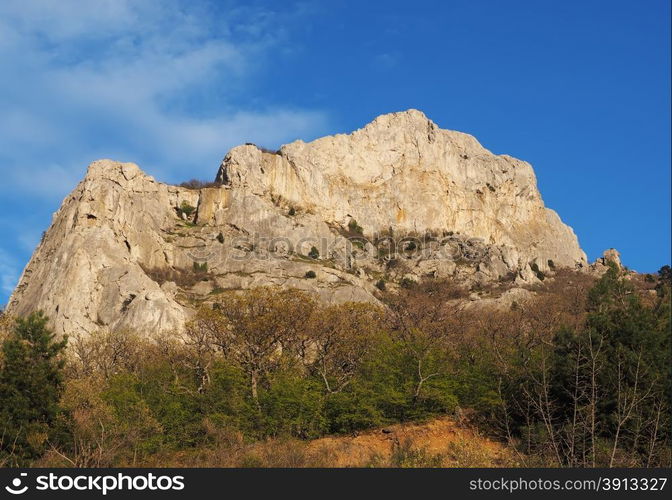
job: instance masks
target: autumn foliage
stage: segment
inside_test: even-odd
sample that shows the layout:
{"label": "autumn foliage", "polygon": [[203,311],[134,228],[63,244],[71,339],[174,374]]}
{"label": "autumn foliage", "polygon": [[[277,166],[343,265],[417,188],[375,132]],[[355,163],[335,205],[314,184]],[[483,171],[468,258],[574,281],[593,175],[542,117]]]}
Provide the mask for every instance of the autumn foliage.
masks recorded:
{"label": "autumn foliage", "polygon": [[[6,463],[105,467],[179,462],[187,455],[200,465],[260,465],[243,452],[259,442],[294,443],[273,465],[329,465],[328,457],[298,458],[299,444],[331,434],[352,435],[381,426],[451,416],[456,422],[505,445],[521,466],[670,466],[670,283],[664,272],[643,284],[613,267],[599,281],[580,273],[560,271],[535,289],[531,299],[490,308],[465,300],[465,292],[449,283],[431,280],[394,292],[385,292],[380,305],[353,303],[325,306],[303,291],[266,288],[219,294],[216,303],[200,308],[182,333],[169,335],[152,332],[111,332],[70,339],[65,367],[58,364],[63,355],[54,342],[54,398],[39,446],[19,455],[4,442],[0,448]],[[27,324],[1,319],[5,346],[19,342]],[[416,451],[400,449],[400,463],[433,464]],[[0,373],[8,395],[8,370],[30,370],[4,358]],[[485,290],[494,297],[503,290]]]}

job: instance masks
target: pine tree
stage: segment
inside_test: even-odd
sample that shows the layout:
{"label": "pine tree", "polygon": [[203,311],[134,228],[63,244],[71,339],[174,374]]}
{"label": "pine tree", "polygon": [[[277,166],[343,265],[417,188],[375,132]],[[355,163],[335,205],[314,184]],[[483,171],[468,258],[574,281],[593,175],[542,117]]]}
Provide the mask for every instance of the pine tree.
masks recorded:
{"label": "pine tree", "polygon": [[59,400],[63,383],[63,371],[64,361],[61,355],[67,344],[67,338],[57,340],[54,333],[46,327],[48,319],[42,312],[36,312],[23,319],[18,319],[11,334],[2,344],[2,365],[0,369],[0,461],[10,465],[23,465],[40,455],[50,436],[52,427],[59,413]]}

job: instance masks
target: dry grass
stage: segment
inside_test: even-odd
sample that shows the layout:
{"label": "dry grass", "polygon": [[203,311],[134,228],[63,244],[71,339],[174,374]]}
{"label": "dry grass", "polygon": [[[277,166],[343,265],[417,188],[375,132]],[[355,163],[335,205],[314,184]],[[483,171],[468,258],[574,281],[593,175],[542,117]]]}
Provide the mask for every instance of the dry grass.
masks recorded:
{"label": "dry grass", "polygon": [[513,453],[503,445],[479,435],[471,429],[459,426],[451,418],[439,418],[426,423],[416,424],[399,424],[351,437],[328,437],[312,441],[308,445],[310,452],[319,452],[320,456],[327,457],[331,467],[440,467],[508,466],[515,462]]}
{"label": "dry grass", "polygon": [[[255,442],[247,442],[240,432],[220,427],[206,421],[204,425],[212,441],[211,446],[173,452],[165,450],[149,457],[134,466],[151,467],[178,467],[312,468],[317,467],[344,468],[391,467],[411,468],[446,467],[513,467],[521,465],[516,461],[514,452],[502,444],[481,436],[471,429],[458,426],[451,418],[439,418],[423,424],[399,424],[363,433],[356,436],[332,436],[308,441],[286,438],[269,439]],[[49,462],[42,459],[41,466],[48,466]],[[124,467],[134,464],[119,464]],[[57,457],[51,457],[58,463]]]}

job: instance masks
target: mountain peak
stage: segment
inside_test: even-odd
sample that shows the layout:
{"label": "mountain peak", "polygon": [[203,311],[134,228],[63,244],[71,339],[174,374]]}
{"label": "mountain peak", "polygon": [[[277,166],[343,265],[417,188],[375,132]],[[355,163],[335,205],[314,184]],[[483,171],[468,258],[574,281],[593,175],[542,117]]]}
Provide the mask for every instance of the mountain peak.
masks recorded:
{"label": "mountain peak", "polygon": [[[384,276],[390,289],[405,280],[419,281],[430,277],[447,278],[468,287],[512,277],[517,282],[534,282],[562,267],[584,267],[587,261],[572,230],[543,204],[531,165],[514,158],[491,154],[470,135],[439,128],[423,112],[412,109],[380,116],[358,131],[284,145],[277,155],[248,144],[231,149],[223,161],[217,178],[223,186],[194,189],[158,183],[134,164],[103,160],[91,163],[84,181],[67,197],[29,263],[8,305],[9,313],[22,315],[41,308],[52,318],[57,332],[69,333],[126,328],[141,330],[179,330],[193,313],[193,305],[212,301],[218,291],[270,285],[303,289],[328,302],[378,301],[377,282]],[[389,248],[378,236],[389,235],[400,247]],[[410,238],[415,240],[413,252],[404,244]]]}

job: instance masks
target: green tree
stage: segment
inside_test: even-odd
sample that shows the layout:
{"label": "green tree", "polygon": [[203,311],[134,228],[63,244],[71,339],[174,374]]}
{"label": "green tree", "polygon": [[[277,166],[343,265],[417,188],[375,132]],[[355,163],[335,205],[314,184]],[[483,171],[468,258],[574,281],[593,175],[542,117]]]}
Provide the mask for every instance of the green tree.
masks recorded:
{"label": "green tree", "polygon": [[24,465],[41,454],[53,433],[53,425],[60,412],[59,401],[62,390],[64,361],[61,355],[67,344],[67,337],[57,341],[54,333],[46,327],[48,318],[41,312],[36,312],[24,319],[18,319],[11,334],[2,344],[3,362],[0,368],[0,460],[10,465]]}
{"label": "green tree", "polygon": [[[589,312],[585,328],[575,333],[568,330],[560,331],[554,338],[555,349],[550,394],[557,410],[547,416],[557,423],[564,422],[564,427],[558,432],[569,446],[565,453],[568,465],[576,465],[579,457],[586,457],[590,465],[650,465],[655,462],[654,452],[666,438],[666,417],[669,406],[670,337],[669,330],[669,310],[662,299],[655,308],[645,305],[635,287],[617,267],[613,265],[589,292]],[[603,450],[600,457],[600,441]]]}
{"label": "green tree", "polygon": [[591,309],[586,327],[605,339],[604,367],[601,373],[600,382],[605,389],[605,396],[598,407],[604,432],[609,436],[611,450],[608,462],[610,466],[617,464],[617,452],[627,452],[632,456],[645,456],[647,464],[651,462],[650,444],[666,438],[664,430],[668,425],[661,427],[659,408],[667,415],[669,407],[670,371],[671,358],[670,353],[669,300],[663,294],[659,305],[653,308],[645,306],[633,285],[614,265],[590,292],[589,299]]}

